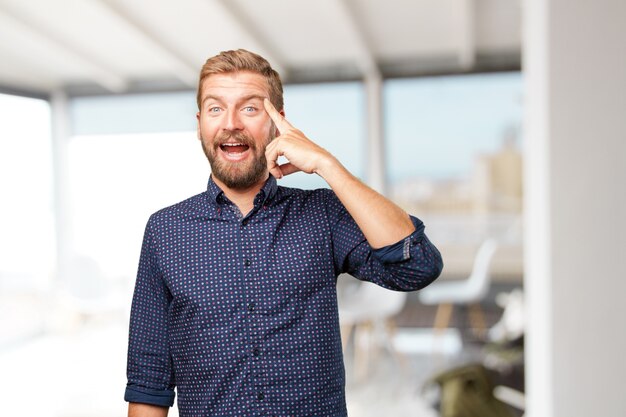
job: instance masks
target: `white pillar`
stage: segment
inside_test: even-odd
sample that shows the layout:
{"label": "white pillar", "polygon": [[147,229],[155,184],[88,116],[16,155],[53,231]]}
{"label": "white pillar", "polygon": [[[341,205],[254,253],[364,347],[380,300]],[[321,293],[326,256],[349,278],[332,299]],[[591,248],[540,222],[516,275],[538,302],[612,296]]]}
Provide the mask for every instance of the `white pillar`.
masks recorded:
{"label": "white pillar", "polygon": [[65,268],[72,256],[72,238],[68,183],[68,165],[67,148],[71,130],[67,95],[62,91],[56,91],[51,96],[50,104],[51,108],[52,143],[53,163],[53,191],[56,246],[56,279],[63,276]]}
{"label": "white pillar", "polygon": [[589,2],[565,0],[524,0],[524,75],[526,87],[525,217],[525,278],[528,318],[526,357],[527,417],[556,417],[625,416],[626,336],[626,302],[626,97],[626,2],[622,0],[604,0]]}
{"label": "white pillar", "polygon": [[387,193],[386,185],[385,158],[383,133],[382,110],[382,92],[383,84],[381,75],[376,71],[367,73],[364,79],[367,101],[367,128],[368,142],[366,161],[367,182],[370,187],[384,195]]}

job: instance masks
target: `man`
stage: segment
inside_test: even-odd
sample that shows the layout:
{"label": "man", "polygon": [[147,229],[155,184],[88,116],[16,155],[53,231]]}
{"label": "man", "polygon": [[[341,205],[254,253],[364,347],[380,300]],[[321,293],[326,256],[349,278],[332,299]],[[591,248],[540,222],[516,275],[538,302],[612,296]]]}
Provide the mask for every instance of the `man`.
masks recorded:
{"label": "man", "polygon": [[[177,390],[180,416],[346,416],[344,373],[336,296],[336,277],[343,272],[400,292],[420,289],[434,280],[443,268],[440,254],[424,235],[424,225],[351,175],[334,156],[307,138],[284,118],[282,85],[278,75],[264,58],[244,50],[224,52],[207,60],[201,71],[198,93],[198,136],[212,169],[207,191],[152,215],[146,227],[131,314],[128,361],[128,381],[125,398],[129,403],[129,416],[165,416]],[[277,186],[277,179],[298,171],[321,176],[332,189],[308,191]],[[288,163],[278,164],[279,156],[285,157]]]}

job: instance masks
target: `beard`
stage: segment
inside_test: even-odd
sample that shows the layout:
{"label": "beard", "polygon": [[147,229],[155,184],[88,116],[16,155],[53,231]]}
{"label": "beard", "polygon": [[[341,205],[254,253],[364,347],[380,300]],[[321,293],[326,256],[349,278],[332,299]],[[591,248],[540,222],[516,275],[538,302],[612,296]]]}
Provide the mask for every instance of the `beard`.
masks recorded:
{"label": "beard", "polygon": [[[248,136],[240,132],[231,132],[224,132],[216,136],[210,143],[201,138],[201,142],[203,150],[209,161],[213,175],[222,182],[229,188],[241,190],[249,188],[261,181],[267,174],[267,161],[265,155],[265,147],[272,140],[274,135],[270,134],[262,148],[258,148],[254,140]],[[232,138],[237,142],[247,146],[254,157],[250,160],[238,162],[230,162],[222,160],[218,157],[218,152],[221,152],[220,145]]]}

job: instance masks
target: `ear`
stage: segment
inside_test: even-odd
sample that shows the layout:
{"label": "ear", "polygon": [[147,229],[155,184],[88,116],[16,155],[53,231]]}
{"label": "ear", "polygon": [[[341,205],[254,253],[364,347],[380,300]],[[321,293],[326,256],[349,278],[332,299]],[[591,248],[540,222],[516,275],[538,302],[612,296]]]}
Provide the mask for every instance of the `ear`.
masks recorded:
{"label": "ear", "polygon": [[200,141],[201,140],[201,136],[200,121],[200,112],[198,112],[196,113],[197,123],[197,137]]}

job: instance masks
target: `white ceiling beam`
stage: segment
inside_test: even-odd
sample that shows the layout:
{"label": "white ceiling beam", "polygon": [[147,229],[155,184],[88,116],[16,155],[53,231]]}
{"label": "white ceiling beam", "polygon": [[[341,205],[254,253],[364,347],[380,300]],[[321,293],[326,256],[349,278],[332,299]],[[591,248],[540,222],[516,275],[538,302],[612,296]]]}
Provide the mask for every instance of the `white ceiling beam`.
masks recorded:
{"label": "white ceiling beam", "polygon": [[459,34],[460,37],[458,54],[460,67],[463,69],[470,69],[474,67],[476,60],[476,9],[475,0],[461,0],[460,3],[461,22]]}
{"label": "white ceiling beam", "polygon": [[365,30],[356,18],[355,14],[350,8],[346,0],[338,0],[333,3],[337,5],[336,11],[341,18],[345,22],[345,26],[350,34],[354,49],[357,53],[357,65],[365,78],[371,77],[378,78],[382,76],[371,47],[368,42]]}
{"label": "white ceiling beam", "polygon": [[158,33],[158,31],[153,30],[134,17],[117,2],[109,0],[91,0],[101,4],[139,34],[157,50],[168,59],[170,68],[173,70],[173,75],[186,85],[194,89],[197,87],[199,72],[199,68],[186,57],[181,54],[178,49],[168,44],[167,40]]}
{"label": "white ceiling beam", "polygon": [[79,67],[83,67],[88,76],[96,83],[107,90],[113,92],[123,92],[127,87],[127,80],[108,67],[106,63],[100,61],[92,54],[60,36],[53,31],[48,30],[41,25],[35,23],[19,9],[3,2],[0,6],[0,13],[21,31],[41,44],[52,50],[56,50],[63,55],[71,57],[73,63]]}
{"label": "white ceiling beam", "polygon": [[268,60],[272,66],[278,73],[283,74],[286,68],[283,57],[279,54],[274,46],[259,30],[256,22],[249,18],[247,14],[238,7],[235,1],[229,0],[214,0],[212,3],[220,6],[225,13],[231,17],[238,30],[244,33],[258,45],[264,52],[264,58]]}

